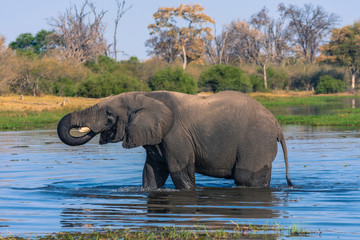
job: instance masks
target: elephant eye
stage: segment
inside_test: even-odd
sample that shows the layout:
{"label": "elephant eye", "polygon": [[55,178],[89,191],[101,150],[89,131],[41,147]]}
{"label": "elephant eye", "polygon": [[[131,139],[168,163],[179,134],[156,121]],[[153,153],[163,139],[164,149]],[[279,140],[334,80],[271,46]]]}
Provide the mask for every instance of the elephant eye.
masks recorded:
{"label": "elephant eye", "polygon": [[106,110],[106,115],[111,116],[113,115],[112,112],[111,112],[108,110]]}

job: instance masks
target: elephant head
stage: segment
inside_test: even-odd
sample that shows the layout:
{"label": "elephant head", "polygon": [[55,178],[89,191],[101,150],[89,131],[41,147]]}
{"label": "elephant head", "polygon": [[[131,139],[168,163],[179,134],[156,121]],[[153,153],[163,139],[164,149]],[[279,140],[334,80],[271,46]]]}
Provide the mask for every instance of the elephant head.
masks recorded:
{"label": "elephant head", "polygon": [[[173,122],[173,115],[169,108],[162,102],[153,98],[146,96],[146,93],[125,93],[111,97],[89,108],[82,111],[77,111],[64,116],[60,121],[57,129],[59,138],[66,144],[73,146],[84,144],[90,140],[96,135],[101,133],[99,143],[104,144],[111,142],[116,142],[123,141],[123,147],[130,148],[146,145],[155,145],[160,143],[163,138],[168,132],[172,126]],[[69,132],[73,129],[80,129],[80,132],[84,132],[83,136],[76,137]]]}

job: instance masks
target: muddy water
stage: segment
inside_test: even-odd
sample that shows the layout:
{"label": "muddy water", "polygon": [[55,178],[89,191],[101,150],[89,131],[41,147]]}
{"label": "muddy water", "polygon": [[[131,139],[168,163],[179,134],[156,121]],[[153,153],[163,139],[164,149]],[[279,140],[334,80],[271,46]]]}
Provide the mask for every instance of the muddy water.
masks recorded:
{"label": "muddy water", "polygon": [[117,228],[170,225],[183,226],[233,226],[232,221],[238,224],[279,224],[285,227],[296,225],[300,228],[312,231],[312,237],[351,239],[360,238],[360,130],[354,130],[287,126],[283,128],[287,139],[290,163],[290,176],[293,182],[298,188],[288,189],[286,184],[283,157],[280,151],[273,165],[271,189],[246,189],[236,188],[231,180],[211,178],[197,175],[197,188],[193,191],[181,191],[175,190],[171,181],[167,182],[165,190],[146,192],[141,189],[141,177],[145,154],[142,148],[127,150],[121,148],[121,144],[111,144],[99,146],[96,138],[84,146],[70,147],[60,143],[54,130],[11,132],[0,132],[0,235],[34,233],[39,234],[63,231],[82,231],[108,227]]}

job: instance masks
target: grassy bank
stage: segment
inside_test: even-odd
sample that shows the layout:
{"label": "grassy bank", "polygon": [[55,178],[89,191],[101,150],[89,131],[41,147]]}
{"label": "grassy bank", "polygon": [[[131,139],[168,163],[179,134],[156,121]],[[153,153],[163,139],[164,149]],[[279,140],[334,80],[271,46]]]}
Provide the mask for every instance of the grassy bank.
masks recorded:
{"label": "grassy bank", "polygon": [[356,95],[343,94],[341,95],[317,95],[301,93],[285,94],[270,94],[264,93],[262,94],[252,94],[252,97],[260,102],[271,111],[274,112],[276,117],[281,125],[287,125],[291,124],[300,125],[323,126],[338,126],[351,127],[360,126],[360,110],[355,108],[351,108],[331,111],[331,113],[319,115],[276,114],[276,110],[291,107],[314,106],[325,107],[330,104],[335,104],[345,100],[348,98],[351,100],[355,99],[360,100],[360,96]]}
{"label": "grassy bank", "polygon": [[[100,101],[99,99],[75,98],[67,98],[52,96],[33,97],[29,96],[22,97],[14,95],[0,97],[0,130],[23,130],[38,129],[53,126],[66,114],[73,111],[83,109],[93,105]],[[304,115],[282,114],[276,114],[276,109],[283,109],[289,107],[318,105],[319,106],[339,101],[346,98],[355,98],[360,100],[360,96],[354,95],[315,95],[310,92],[291,92],[289,93],[254,93],[250,95],[260,102],[266,107],[275,113],[275,114],[281,125],[294,124],[320,126],[360,126],[360,113],[359,109],[348,109],[335,111],[331,114],[321,115]]]}
{"label": "grassy bank", "polygon": [[0,130],[25,130],[45,128],[49,126],[54,125],[66,114],[73,111],[83,109],[95,104],[100,101],[96,99],[78,98],[67,98],[52,96],[44,96],[38,97],[26,96],[24,97],[14,95],[10,96],[0,96]]}
{"label": "grassy bank", "polygon": [[293,225],[288,228],[285,228],[277,224],[272,226],[266,225],[262,226],[246,225],[240,225],[236,224],[234,228],[229,229],[221,228],[214,228],[196,227],[192,228],[174,227],[157,227],[146,229],[138,229],[132,230],[128,229],[112,230],[108,229],[100,231],[95,231],[86,233],[74,232],[58,233],[42,236],[37,236],[19,237],[15,236],[1,237],[0,234],[0,239],[7,240],[23,240],[27,239],[46,240],[75,240],[98,239],[109,239],[113,240],[128,239],[207,239],[277,239],[281,237],[309,237],[318,233],[308,231],[301,228],[297,225]]}

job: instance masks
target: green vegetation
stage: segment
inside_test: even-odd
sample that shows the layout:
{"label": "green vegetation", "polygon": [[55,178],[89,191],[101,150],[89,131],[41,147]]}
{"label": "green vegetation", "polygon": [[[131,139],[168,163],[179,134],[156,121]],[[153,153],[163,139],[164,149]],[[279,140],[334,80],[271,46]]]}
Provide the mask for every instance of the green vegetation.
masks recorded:
{"label": "green vegetation", "polygon": [[330,115],[306,115],[308,116],[300,115],[277,115],[276,117],[281,125],[294,124],[300,125],[323,126],[345,126],[349,127],[360,126],[360,111],[357,109],[349,109],[347,110],[337,111],[337,113]]}
{"label": "green vegetation", "polygon": [[[275,113],[276,117],[281,125],[292,124],[304,125],[319,126],[360,126],[360,109],[351,108],[349,109],[335,110],[328,114],[324,115],[293,115],[289,114],[285,115],[279,115]],[[319,106],[324,105],[331,103],[335,103],[340,102],[346,98],[355,98],[359,99],[359,96],[339,96],[333,95],[311,96],[301,97],[297,96],[291,97],[281,97],[274,95],[266,96],[268,95],[259,95],[253,97],[260,102],[271,111],[276,112],[277,109],[281,108],[301,106],[312,106],[316,105]]]}
{"label": "green vegetation", "polygon": [[[293,237],[297,236],[304,237],[309,237],[313,233],[296,225],[292,225],[287,229],[277,224],[272,226],[266,225],[262,226],[250,225],[241,225],[235,224],[236,228],[212,228],[208,229],[205,227],[185,228],[181,227],[158,227],[146,229],[130,229],[112,230],[108,229],[100,231],[96,231],[87,233],[72,232],[64,233],[59,233],[43,236],[36,237],[37,240],[75,240],[98,239],[158,239],[270,239],[274,239],[282,236]],[[19,240],[30,239],[15,236],[11,236],[2,238],[0,235],[0,239],[9,240]],[[30,236],[32,240],[34,238]]]}
{"label": "green vegetation", "polygon": [[199,86],[204,89],[202,90],[216,92],[227,90],[231,90],[245,92],[252,92],[252,86],[250,82],[249,78],[244,71],[237,67],[225,65],[216,65],[203,71],[199,79]]}
{"label": "green vegetation", "polygon": [[23,130],[38,129],[42,129],[45,127],[56,124],[62,117],[68,113],[80,109],[72,108],[65,108],[63,109],[52,110],[34,111],[0,111],[0,131],[9,130]]}
{"label": "green vegetation", "polygon": [[355,95],[346,95],[342,96],[334,95],[320,95],[296,96],[298,95],[290,96],[284,96],[273,94],[256,94],[252,96],[252,97],[271,110],[273,108],[279,107],[302,106],[320,105],[322,104],[335,103],[345,98],[360,98],[359,96]]}
{"label": "green vegetation", "polygon": [[330,93],[335,93],[342,92],[346,89],[345,84],[342,80],[338,79],[336,79],[328,75],[323,75],[325,76],[321,76],[317,85],[315,89],[315,92],[319,94],[321,93],[325,94]]}
{"label": "green vegetation", "polygon": [[178,67],[174,69],[170,67],[165,68],[165,69],[157,71],[153,77],[149,81],[149,85],[152,90],[165,90],[174,91],[191,94],[195,94],[197,90],[197,83],[195,79],[187,73],[182,68]]}

